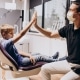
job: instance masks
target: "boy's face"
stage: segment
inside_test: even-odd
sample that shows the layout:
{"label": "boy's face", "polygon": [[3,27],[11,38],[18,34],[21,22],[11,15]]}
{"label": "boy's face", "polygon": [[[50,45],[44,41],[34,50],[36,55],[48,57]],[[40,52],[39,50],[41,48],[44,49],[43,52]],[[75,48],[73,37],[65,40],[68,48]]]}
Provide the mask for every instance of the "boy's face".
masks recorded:
{"label": "boy's face", "polygon": [[14,34],[14,30],[10,30],[7,34],[4,35],[4,38],[7,39],[13,38]]}

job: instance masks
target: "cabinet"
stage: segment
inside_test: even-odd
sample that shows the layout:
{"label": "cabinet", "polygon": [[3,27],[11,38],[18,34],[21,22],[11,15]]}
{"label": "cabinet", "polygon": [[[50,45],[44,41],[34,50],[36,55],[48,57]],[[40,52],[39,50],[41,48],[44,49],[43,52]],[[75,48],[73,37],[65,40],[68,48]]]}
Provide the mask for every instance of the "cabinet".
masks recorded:
{"label": "cabinet", "polygon": [[51,51],[50,49],[51,54],[53,54],[57,52],[58,50],[59,54],[59,57],[63,57],[63,56],[67,55],[67,49],[66,40],[61,38],[57,39],[50,39],[51,44],[50,42],[50,47]]}
{"label": "cabinet", "polygon": [[28,37],[25,37],[24,35],[24,37],[20,39],[17,43],[15,43],[16,48],[20,51],[22,51],[28,53],[29,53],[29,42]]}
{"label": "cabinet", "polygon": [[65,55],[67,55],[67,51],[66,40],[61,38],[57,39],[53,38],[51,39],[41,35],[29,34],[31,33],[27,34],[27,36],[29,39],[29,51],[32,53],[40,53],[46,55],[53,55],[58,51],[60,53],[59,57],[61,57]]}
{"label": "cabinet", "polygon": [[49,51],[50,43],[49,38],[38,35],[29,34],[27,35],[29,39],[29,49],[30,53],[40,53],[46,55],[50,54],[49,53]]}
{"label": "cabinet", "polygon": [[51,39],[46,37],[35,33],[29,33],[27,34],[26,34],[25,38],[26,36],[26,40],[24,37],[21,43],[20,40],[16,45],[19,51],[20,50],[21,50],[25,52],[32,53],[32,54],[35,53],[40,53],[46,55],[51,55],[49,56],[53,55],[58,51],[60,53],[59,57],[61,57],[68,54],[66,54],[67,52],[66,40],[64,39],[60,39],[62,38],[58,39],[53,38]]}

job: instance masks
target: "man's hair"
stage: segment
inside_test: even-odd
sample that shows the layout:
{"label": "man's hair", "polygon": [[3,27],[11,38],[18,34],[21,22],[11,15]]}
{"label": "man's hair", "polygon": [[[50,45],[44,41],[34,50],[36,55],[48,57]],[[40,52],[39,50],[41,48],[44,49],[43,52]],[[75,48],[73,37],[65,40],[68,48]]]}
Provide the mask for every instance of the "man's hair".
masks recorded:
{"label": "man's hair", "polygon": [[70,3],[73,3],[77,5],[78,6],[77,11],[78,12],[80,12],[80,0],[74,0]]}
{"label": "man's hair", "polygon": [[9,31],[14,30],[14,27],[8,24],[3,24],[5,25],[1,25],[0,28],[1,33],[3,33],[3,32],[7,34]]}

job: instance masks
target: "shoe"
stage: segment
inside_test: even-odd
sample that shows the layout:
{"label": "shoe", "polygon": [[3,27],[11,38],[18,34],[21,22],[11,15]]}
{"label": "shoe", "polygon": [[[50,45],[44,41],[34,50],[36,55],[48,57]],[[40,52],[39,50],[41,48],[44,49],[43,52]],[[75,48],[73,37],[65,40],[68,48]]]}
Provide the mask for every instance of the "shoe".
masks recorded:
{"label": "shoe", "polygon": [[64,60],[66,60],[67,56],[66,56],[59,58],[59,61]]}
{"label": "shoe", "polygon": [[53,59],[57,59],[59,56],[59,52],[56,52],[53,56],[52,55]]}

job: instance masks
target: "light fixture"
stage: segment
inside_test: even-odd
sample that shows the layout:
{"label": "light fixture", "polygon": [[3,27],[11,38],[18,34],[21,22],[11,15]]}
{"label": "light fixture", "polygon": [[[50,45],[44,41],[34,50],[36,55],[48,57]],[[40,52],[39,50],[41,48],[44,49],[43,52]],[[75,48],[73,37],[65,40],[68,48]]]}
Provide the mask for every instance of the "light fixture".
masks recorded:
{"label": "light fixture", "polygon": [[15,0],[12,0],[12,3],[6,2],[5,5],[5,9],[10,10],[16,10],[16,5]]}

